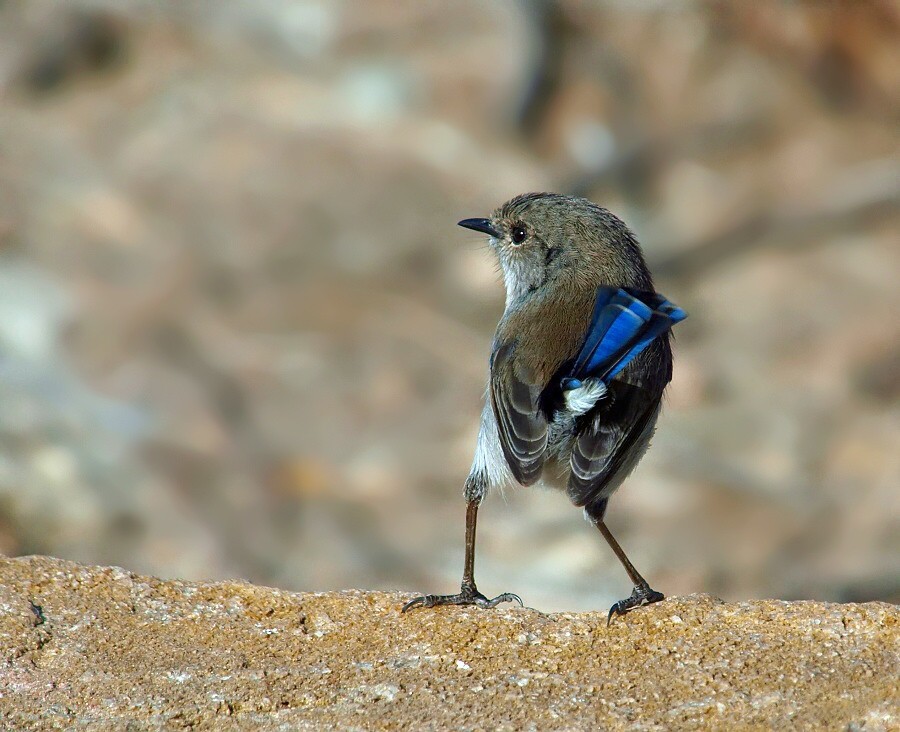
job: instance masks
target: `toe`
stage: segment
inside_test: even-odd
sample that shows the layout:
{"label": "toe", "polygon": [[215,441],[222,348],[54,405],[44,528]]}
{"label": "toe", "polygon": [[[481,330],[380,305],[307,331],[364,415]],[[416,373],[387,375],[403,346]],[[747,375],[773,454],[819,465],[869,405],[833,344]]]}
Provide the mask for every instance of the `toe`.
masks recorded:
{"label": "toe", "polygon": [[524,607],[524,603],[519,596],[513,593],[504,593],[486,602],[482,607],[492,608],[504,602],[517,602]]}
{"label": "toe", "polygon": [[608,613],[607,626],[608,627],[610,626],[612,618],[615,616],[619,616],[624,615],[626,611],[622,609],[622,602],[620,601],[612,605]]}
{"label": "toe", "polygon": [[512,593],[504,593],[495,598],[493,602],[498,604],[501,602],[517,602],[520,606],[524,607],[524,603],[520,597],[516,594]]}
{"label": "toe", "polygon": [[428,605],[429,596],[418,596],[404,604],[401,610],[401,613],[405,613],[410,610],[416,607],[427,607]]}

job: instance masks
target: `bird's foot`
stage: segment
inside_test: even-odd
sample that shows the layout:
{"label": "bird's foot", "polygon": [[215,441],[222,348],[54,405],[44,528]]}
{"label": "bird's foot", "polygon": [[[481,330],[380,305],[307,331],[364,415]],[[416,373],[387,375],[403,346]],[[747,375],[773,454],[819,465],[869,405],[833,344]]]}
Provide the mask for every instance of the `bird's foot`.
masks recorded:
{"label": "bird's foot", "polygon": [[405,604],[401,610],[402,614],[411,609],[418,607],[428,608],[446,605],[475,605],[481,608],[492,608],[503,602],[517,602],[524,607],[524,603],[518,595],[511,593],[503,593],[490,600],[473,585],[467,585],[463,584],[460,593],[453,595],[425,595],[414,598]]}
{"label": "bird's foot", "polygon": [[624,615],[632,609],[654,603],[665,599],[663,594],[654,590],[645,584],[636,586],[629,598],[616,602],[609,610],[607,626],[609,626],[613,616],[620,616]]}

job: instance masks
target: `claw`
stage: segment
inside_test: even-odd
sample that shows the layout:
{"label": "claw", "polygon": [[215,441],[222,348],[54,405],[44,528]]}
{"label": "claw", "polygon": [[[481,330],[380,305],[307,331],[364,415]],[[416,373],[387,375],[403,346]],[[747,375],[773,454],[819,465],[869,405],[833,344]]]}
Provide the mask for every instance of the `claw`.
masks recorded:
{"label": "claw", "polygon": [[607,627],[610,627],[613,616],[623,615],[628,611],[624,609],[623,610],[622,605],[623,601],[618,601],[612,605],[609,611],[608,616],[607,623]]}
{"label": "claw", "polygon": [[428,596],[418,596],[404,604],[401,610],[401,613],[404,613],[413,608],[419,606],[428,606]]}
{"label": "claw", "polygon": [[490,607],[493,607],[502,602],[517,602],[522,607],[524,607],[524,603],[518,595],[514,593],[504,593],[499,595],[490,601]]}
{"label": "claw", "polygon": [[643,606],[657,602],[665,599],[663,594],[654,590],[648,586],[636,586],[629,598],[617,602],[613,604],[609,611],[607,622],[607,627],[609,627],[614,616],[620,616],[624,615],[634,608]]}

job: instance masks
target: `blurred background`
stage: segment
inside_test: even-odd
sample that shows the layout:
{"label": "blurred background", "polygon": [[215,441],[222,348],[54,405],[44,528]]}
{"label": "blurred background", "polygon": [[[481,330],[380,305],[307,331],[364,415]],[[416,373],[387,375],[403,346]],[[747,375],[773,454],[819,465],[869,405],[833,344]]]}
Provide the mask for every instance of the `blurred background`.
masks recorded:
{"label": "blurred background", "polygon": [[[524,191],[553,190],[585,195],[626,219],[642,241],[661,290],[692,314],[677,330],[675,377],[652,449],[610,506],[609,524],[642,572],[667,595],[704,591],[730,599],[764,597],[900,601],[900,6],[894,2],[495,1],[201,0],[0,0],[0,554],[40,553],[187,579],[240,577],[297,591],[358,588],[453,592],[462,571],[464,508],[461,492],[475,440],[492,330],[504,306],[502,286],[482,237],[455,226]],[[481,512],[476,578],[485,594],[514,591],[539,610],[605,608],[632,590],[613,554],[561,493],[515,488],[489,498]]]}

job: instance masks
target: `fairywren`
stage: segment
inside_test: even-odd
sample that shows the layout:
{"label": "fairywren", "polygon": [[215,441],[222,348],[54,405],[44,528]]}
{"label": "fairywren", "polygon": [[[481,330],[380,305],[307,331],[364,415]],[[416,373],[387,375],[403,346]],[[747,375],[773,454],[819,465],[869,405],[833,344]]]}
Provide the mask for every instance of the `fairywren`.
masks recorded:
{"label": "fairywren", "polygon": [[469,605],[492,607],[501,602],[522,600],[509,592],[489,599],[477,590],[474,579],[474,553],[477,510],[488,489],[515,482],[525,486],[541,482],[565,489],[571,500],[599,530],[619,558],[635,587],[631,596],[612,605],[608,620],[635,607],[664,599],[636,570],[603,521],[608,501],[645,453],[655,428],[664,389],[673,376],[669,329],[687,314],[657,293],[636,238],[622,221],[607,210],[583,198],[549,193],[530,193],[512,198],[487,218],[465,219],[459,225],[486,234],[501,266],[506,290],[506,305],[493,340],[487,399],[482,414],[473,464],[463,490],[467,505],[464,573],[459,594],[419,596],[404,605],[403,612],[417,606]]}

